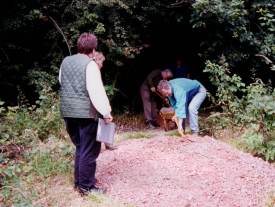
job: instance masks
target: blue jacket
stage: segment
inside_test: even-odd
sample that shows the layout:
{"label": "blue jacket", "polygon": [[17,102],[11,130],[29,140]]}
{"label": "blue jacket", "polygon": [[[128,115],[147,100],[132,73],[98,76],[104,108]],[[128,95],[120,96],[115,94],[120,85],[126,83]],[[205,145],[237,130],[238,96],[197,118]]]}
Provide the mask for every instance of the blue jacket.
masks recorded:
{"label": "blue jacket", "polygon": [[179,79],[174,79],[169,81],[169,83],[172,89],[172,96],[168,97],[171,105],[175,109],[176,115],[179,118],[186,118],[188,113],[188,106],[192,99],[198,92],[200,88],[201,84],[201,83],[196,80],[192,80],[184,78],[177,78]]}

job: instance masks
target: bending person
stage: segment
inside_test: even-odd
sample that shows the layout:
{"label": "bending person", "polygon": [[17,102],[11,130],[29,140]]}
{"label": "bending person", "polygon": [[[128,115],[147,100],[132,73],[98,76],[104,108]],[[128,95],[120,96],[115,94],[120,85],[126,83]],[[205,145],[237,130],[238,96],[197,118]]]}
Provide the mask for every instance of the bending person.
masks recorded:
{"label": "bending person", "polygon": [[158,85],[158,91],[164,96],[168,97],[171,105],[175,110],[178,121],[178,129],[181,135],[183,132],[183,127],[182,127],[184,119],[189,118],[189,122],[192,134],[198,134],[199,130],[198,119],[198,111],[202,103],[205,99],[206,95],[206,90],[202,84],[196,80],[192,80],[184,78],[180,78],[169,81],[162,80]]}
{"label": "bending person", "polygon": [[156,125],[157,127],[157,115],[158,111],[157,110],[157,106],[155,98],[155,93],[158,91],[156,90],[158,83],[162,80],[168,80],[172,78],[172,72],[168,69],[164,69],[166,70],[155,70],[153,71],[148,75],[140,88],[140,94],[142,99],[144,112],[145,121],[148,128],[155,128]]}

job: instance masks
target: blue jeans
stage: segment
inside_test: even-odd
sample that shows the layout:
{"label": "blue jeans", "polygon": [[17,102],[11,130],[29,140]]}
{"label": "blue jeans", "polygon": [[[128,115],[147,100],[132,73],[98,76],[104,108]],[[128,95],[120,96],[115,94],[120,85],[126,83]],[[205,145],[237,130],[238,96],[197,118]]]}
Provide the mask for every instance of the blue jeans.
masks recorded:
{"label": "blue jeans", "polygon": [[198,111],[203,101],[205,100],[206,96],[206,89],[202,86],[201,86],[197,94],[194,96],[189,104],[188,108],[188,112],[189,122],[192,134],[193,133],[197,133],[199,132],[198,117]]}

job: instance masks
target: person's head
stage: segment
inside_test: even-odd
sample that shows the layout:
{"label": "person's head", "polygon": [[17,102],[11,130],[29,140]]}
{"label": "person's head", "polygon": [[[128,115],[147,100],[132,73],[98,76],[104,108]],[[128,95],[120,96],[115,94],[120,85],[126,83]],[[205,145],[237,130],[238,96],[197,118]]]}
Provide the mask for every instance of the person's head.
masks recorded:
{"label": "person's head", "polygon": [[103,66],[103,62],[105,61],[105,55],[104,57],[103,53],[95,51],[94,54],[94,58],[93,56],[94,60],[95,61],[99,68],[100,70]]}
{"label": "person's head", "polygon": [[77,47],[78,53],[84,54],[88,55],[94,53],[96,48],[97,48],[97,38],[94,34],[90,33],[82,33],[79,37],[77,41]]}
{"label": "person's head", "polygon": [[172,90],[171,86],[170,86],[168,81],[166,80],[161,80],[158,85],[157,88],[158,92],[163,96],[172,96]]}
{"label": "person's head", "polygon": [[161,72],[162,78],[165,80],[170,80],[173,76],[173,75],[170,69],[166,69],[162,71]]}
{"label": "person's head", "polygon": [[177,67],[181,67],[182,65],[182,60],[180,59],[176,59],[176,62],[175,63]]}

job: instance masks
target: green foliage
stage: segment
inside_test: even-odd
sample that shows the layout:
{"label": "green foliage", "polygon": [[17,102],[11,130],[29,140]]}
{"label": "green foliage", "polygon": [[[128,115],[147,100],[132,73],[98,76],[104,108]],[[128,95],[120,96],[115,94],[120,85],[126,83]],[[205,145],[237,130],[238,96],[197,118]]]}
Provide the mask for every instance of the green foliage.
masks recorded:
{"label": "green foliage", "polygon": [[204,71],[204,72],[211,73],[210,77],[209,78],[212,84],[216,86],[217,88],[215,96],[216,104],[220,106],[229,113],[230,113],[230,115],[234,116],[236,110],[239,110],[241,100],[238,98],[237,94],[245,91],[245,84],[243,83],[242,82],[240,77],[235,74],[231,75],[227,63],[223,63],[223,65],[220,65],[214,64],[209,61],[206,62],[206,67]]}
{"label": "green foliage", "polygon": [[112,85],[105,85],[105,88],[107,95],[111,101],[113,99],[116,93],[116,92],[120,91]]}
{"label": "green foliage", "polygon": [[253,132],[254,131],[247,131],[241,138],[241,139],[239,144],[247,151],[253,154],[254,155],[262,157],[266,160],[271,160],[269,161],[275,160],[275,140],[265,140],[265,139],[262,134]]}
{"label": "green foliage", "polygon": [[269,207],[274,207],[275,205],[275,190],[274,190],[268,194],[268,198],[266,202],[266,205],[264,206]]}
{"label": "green foliage", "polygon": [[58,135],[63,126],[62,120],[60,116],[58,98],[57,100],[56,94],[47,89],[43,89],[40,96],[36,106],[28,106],[24,105],[19,107],[8,107],[1,121],[0,132],[0,143],[4,144],[13,143],[21,144],[26,145],[33,141],[37,141],[35,138],[38,136],[40,140],[46,139],[53,134],[58,136]]}
{"label": "green foliage", "polygon": [[[0,165],[6,166],[0,169],[0,178],[1,192],[9,202],[13,201],[14,206],[30,205],[31,201],[27,197],[24,192],[36,193],[28,189],[22,191],[22,183],[28,182],[20,179],[21,175],[25,175],[31,180],[47,179],[49,176],[68,171],[71,158],[71,149],[59,147],[44,152],[32,151],[41,141],[46,142],[53,137],[61,137],[63,126],[59,111],[57,92],[58,86],[57,77],[61,60],[68,54],[76,52],[75,43],[80,33],[88,31],[93,32],[98,36],[100,49],[106,56],[106,90],[111,99],[121,90],[115,85],[128,59],[134,58],[143,51],[144,47],[150,46],[155,27],[159,22],[178,27],[190,28],[197,38],[195,47],[202,61],[207,60],[205,70],[209,75],[209,79],[216,89],[211,98],[217,110],[206,119],[204,127],[213,133],[217,130],[229,127],[248,130],[242,137],[241,142],[245,149],[268,160],[274,160],[275,116],[275,90],[270,86],[255,78],[260,77],[264,68],[274,68],[275,54],[275,40],[274,33],[275,29],[274,4],[273,0],[254,0],[250,1],[238,0],[225,1],[217,0],[202,0],[177,2],[177,7],[174,0],[154,1],[128,0],[38,1],[21,0],[17,2],[9,1],[7,5],[2,4],[0,15],[0,32],[1,36],[0,59],[1,67],[0,78],[1,94],[0,109],[0,146],[12,144],[16,146],[22,146],[27,149],[25,156],[21,159],[11,159],[4,155],[0,155]],[[141,132],[126,135],[126,138],[151,138],[153,134]],[[265,83],[272,78],[272,73],[267,73]],[[39,96],[36,103],[32,100],[34,96]],[[63,158],[56,161],[56,157]],[[244,85],[244,75],[246,79]]]}
{"label": "green foliage", "polygon": [[245,102],[246,106],[245,110],[245,114],[243,116],[243,121],[248,122],[255,125],[255,123],[258,127],[257,130],[265,134],[265,136],[270,137],[272,136],[271,132],[273,131],[275,124],[275,89],[272,89],[272,88],[265,85],[259,80],[258,79],[255,83],[251,84],[247,87],[247,94]]}
{"label": "green foliage", "polygon": [[274,38],[274,24],[275,20],[274,15],[274,6],[272,6],[272,1],[266,0],[260,2],[258,1],[252,1],[248,2],[241,0],[224,1],[216,0],[211,1],[207,0],[198,0],[192,5],[193,9],[191,22],[194,28],[201,32],[205,32],[205,39],[201,41],[202,51],[199,55],[205,59],[214,58],[218,61],[219,55],[225,55],[230,66],[236,66],[237,63],[248,60],[252,61],[254,66],[256,66],[256,62],[254,58],[254,54],[263,54],[274,60],[274,47],[275,43]]}
{"label": "green foliage", "polygon": [[[75,43],[79,34],[85,31],[93,32],[98,36],[100,49],[107,56],[106,69],[107,85],[114,85],[114,77],[121,76],[123,68],[130,58],[134,58],[153,42],[154,28],[161,23],[169,25],[174,25],[175,29],[184,27],[187,31],[192,29],[194,36],[200,36],[194,42],[194,48],[198,47],[198,53],[202,60],[218,60],[221,55],[226,56],[229,68],[238,69],[242,73],[254,71],[256,77],[261,76],[261,69],[267,66],[264,60],[257,55],[263,55],[274,62],[275,52],[275,42],[274,34],[275,28],[274,7],[273,0],[254,0],[250,1],[238,0],[223,1],[219,0],[203,0],[176,2],[171,0],[157,1],[125,0],[87,0],[70,2],[53,0],[44,2],[36,0],[32,1],[23,0],[18,3],[9,2],[2,7],[0,26],[0,33],[3,38],[0,50],[0,62],[3,67],[0,74],[1,85],[6,89],[13,90],[13,97],[18,95],[19,89],[25,94],[29,93],[30,88],[35,89],[31,95],[41,91],[44,81],[51,83],[50,87],[57,89],[57,75],[61,60],[71,52],[76,53]],[[2,99],[9,105],[15,101],[2,94]],[[122,89],[110,91],[115,94]],[[160,32],[159,36],[164,35]],[[12,15],[17,12],[16,16]]]}
{"label": "green foliage", "polygon": [[[1,150],[4,150],[0,158],[0,165],[4,165],[0,169],[0,191],[3,195],[5,200],[14,204],[22,205],[26,203],[30,204],[30,198],[35,194],[35,190],[26,190],[23,184],[28,181],[23,179],[44,179],[54,175],[66,172],[70,169],[70,165],[72,158],[72,148],[67,146],[56,146],[46,151],[40,151],[37,147],[41,141],[47,142],[50,139],[61,137],[62,131],[64,128],[60,115],[57,96],[44,84],[45,88],[40,92],[40,96],[36,106],[23,105],[14,107],[1,108],[0,142]],[[17,193],[23,191],[21,192],[30,191],[29,193]],[[13,148],[19,149],[14,152],[13,153]]]}
{"label": "green foliage", "polygon": [[[215,112],[207,118],[206,122],[209,127],[209,131],[213,132],[218,129],[218,127],[222,128],[229,127],[238,127],[242,129],[246,128],[249,131],[242,136],[243,144],[245,149],[254,154],[263,157],[267,160],[275,160],[275,135],[274,131],[275,121],[275,90],[265,84],[261,81],[257,80],[253,83],[247,86],[242,82],[240,77],[235,74],[231,75],[228,69],[228,65],[223,60],[221,65],[215,64],[208,61],[206,63],[206,67],[204,71],[210,74],[210,79],[213,85],[217,87],[216,94],[212,98],[213,103],[222,108],[222,113]],[[215,128],[211,130],[211,126],[215,126]]]}
{"label": "green foliage", "polygon": [[125,133],[123,137],[125,139],[148,139],[153,137],[155,135],[151,132],[141,131],[133,132],[134,131],[126,133]]}
{"label": "green foliage", "polygon": [[33,199],[37,198],[38,194],[43,193],[42,184],[39,189],[33,188],[32,184],[38,182],[46,184],[48,179],[52,176],[64,174],[71,173],[71,165],[73,158],[73,150],[72,146],[67,143],[64,143],[55,138],[51,138],[48,142],[44,144],[40,143],[40,145],[36,144],[31,148],[24,152],[22,159],[18,160],[13,160],[9,161],[7,167],[0,168],[0,173],[1,181],[0,186],[0,191],[7,206],[13,205],[16,206],[21,206],[25,204],[31,205]]}
{"label": "green foliage", "polygon": [[[63,160],[56,159],[56,157],[52,157],[50,154],[46,153],[44,154],[39,154],[33,157],[32,166],[31,166],[35,174],[36,173],[39,177],[46,178],[47,178],[54,175],[66,172],[68,172],[68,169],[70,169],[70,162],[68,161],[64,162]],[[53,155],[56,156],[56,155],[57,154]]]}

